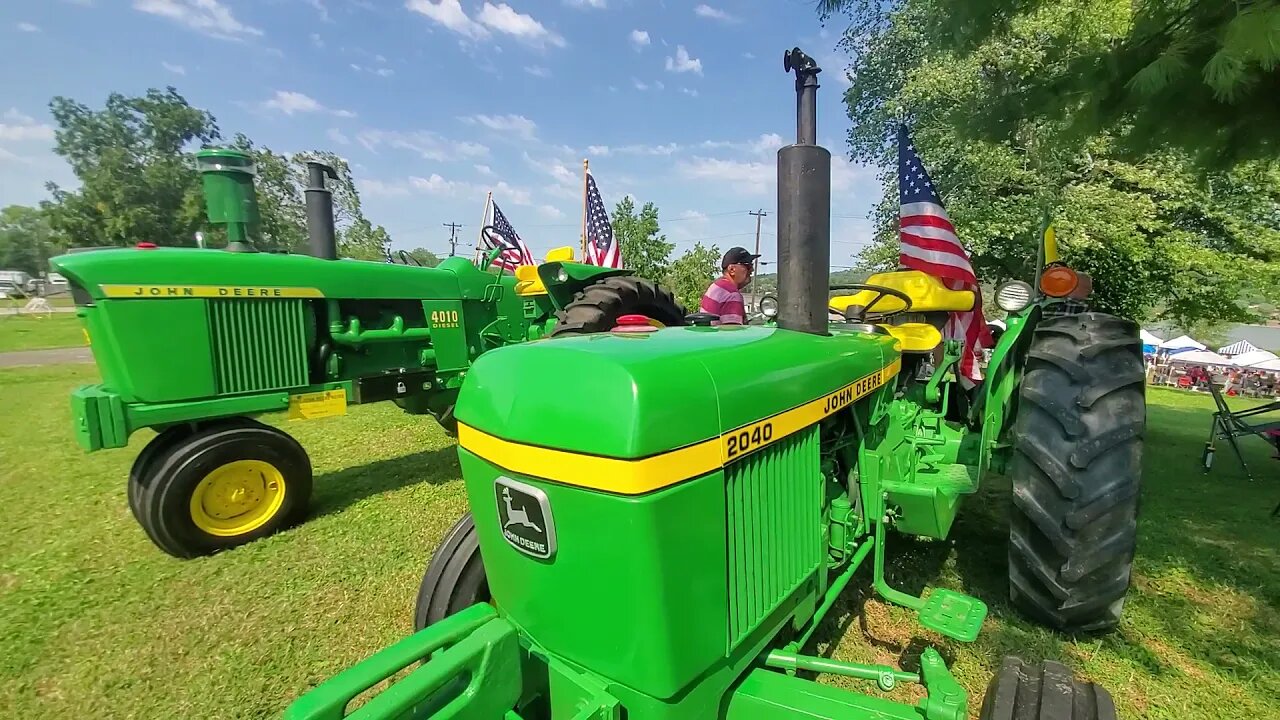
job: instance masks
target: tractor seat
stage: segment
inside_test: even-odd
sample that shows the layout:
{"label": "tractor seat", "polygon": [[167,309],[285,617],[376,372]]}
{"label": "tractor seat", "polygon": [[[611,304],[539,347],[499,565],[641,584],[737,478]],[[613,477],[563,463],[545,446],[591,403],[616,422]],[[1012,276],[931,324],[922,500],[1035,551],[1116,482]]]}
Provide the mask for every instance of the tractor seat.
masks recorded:
{"label": "tractor seat", "polygon": [[893,325],[883,324],[882,327],[901,344],[900,351],[904,353],[925,353],[930,352],[942,342],[942,335],[938,328],[926,323],[913,322],[899,325]]}
{"label": "tractor seat", "polygon": [[[897,290],[907,295],[912,301],[911,311],[916,313],[965,311],[973,308],[975,300],[974,292],[966,290],[950,290],[936,277],[920,271],[909,270],[872,274],[864,284],[882,286]],[[836,296],[829,300],[829,306],[843,313],[851,306],[864,306],[877,297],[874,291],[864,290],[851,295]],[[872,312],[891,312],[903,309],[903,302],[894,297],[888,296],[883,298],[872,308]]]}
{"label": "tractor seat", "polygon": [[537,272],[537,266],[531,265],[522,265],[515,268],[515,276],[516,280],[515,291],[517,295],[524,296],[546,294],[546,289],[542,281]]}

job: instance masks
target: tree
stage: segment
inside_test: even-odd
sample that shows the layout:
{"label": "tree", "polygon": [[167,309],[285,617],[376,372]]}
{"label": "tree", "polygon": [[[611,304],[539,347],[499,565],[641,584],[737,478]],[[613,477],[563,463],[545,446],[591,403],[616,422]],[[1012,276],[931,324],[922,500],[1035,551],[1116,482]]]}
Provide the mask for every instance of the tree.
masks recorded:
{"label": "tree", "polygon": [[51,228],[65,245],[123,245],[146,241],[167,245],[190,245],[203,222],[199,179],[194,171],[190,148],[212,142],[220,137],[214,117],[207,112],[193,107],[172,86],[163,91],[152,89],[140,98],[111,93],[104,108],[97,111],[63,96],[55,97],[49,105],[57,126],[54,151],[68,161],[82,186],[70,192],[52,183],[48,185],[54,201],[45,205]]}
{"label": "tree", "polygon": [[11,205],[0,210],[0,269],[24,271],[35,277],[48,270],[47,258],[65,249],[52,241],[52,232],[46,214],[39,209],[25,206]]}
{"label": "tree", "polygon": [[416,248],[407,252],[408,255],[419,262],[422,266],[429,267],[435,267],[441,262],[441,258],[431,251],[424,248]]}
{"label": "tree", "polygon": [[637,215],[632,197],[626,196],[618,202],[612,215],[612,228],[625,264],[634,274],[658,282],[667,272],[669,265],[669,257],[674,248],[674,243],[667,242],[665,234],[660,234],[657,207],[651,202],[646,202]]}
{"label": "tree", "polygon": [[703,247],[700,242],[669,265],[664,283],[674,294],[677,300],[691,312],[695,311],[700,305],[701,298],[709,285],[720,273],[719,264],[722,255],[717,246]]}
{"label": "tree", "polygon": [[943,0],[899,0],[886,15],[868,5],[855,15],[845,41],[861,48],[848,72],[853,82],[845,97],[852,123],[848,142],[852,157],[882,165],[885,197],[876,209],[877,244],[860,256],[862,267],[881,270],[896,264],[897,223],[896,162],[892,141],[899,121],[906,121],[980,277],[989,283],[1031,276],[1040,219],[1046,213],[1053,217],[1067,261],[1093,276],[1098,307],[1142,320],[1154,313],[1188,325],[1206,321],[1244,320],[1251,317],[1241,301],[1252,289],[1274,296],[1280,283],[1280,177],[1272,160],[1257,161],[1207,173],[1184,152],[1169,149],[1135,156],[1117,133],[1102,131],[1082,140],[1076,135],[1073,116],[1044,117],[1036,111],[1008,107],[1005,137],[970,135],[966,118],[981,108],[1003,102],[1009,86],[1034,85],[1041,76],[1060,74],[1079,56],[1105,49],[1124,23],[1105,12],[1108,3],[1066,3],[1064,7],[1030,11],[1002,25],[1004,29],[971,47],[957,47],[949,35],[954,28],[934,17],[952,6]]}
{"label": "tree", "polygon": [[[1280,3],[1275,0],[1238,0],[1234,2],[1133,2],[1129,0],[855,0],[822,0],[823,13],[848,12],[854,21],[851,46],[909,18],[927,44],[915,50],[937,56],[978,57],[984,61],[982,80],[991,90],[964,106],[957,118],[966,130],[993,139],[1011,139],[1018,133],[1019,123],[1010,119],[1053,121],[1067,116],[1072,135],[1081,141],[1105,130],[1121,140],[1121,148],[1141,154],[1169,145],[1195,155],[1207,168],[1224,169],[1240,161],[1275,156],[1277,139],[1272,129],[1280,123],[1280,71]],[[1038,66],[1033,74],[995,60],[999,41],[1048,26],[1055,30],[1032,45],[1013,49],[1023,62]]]}

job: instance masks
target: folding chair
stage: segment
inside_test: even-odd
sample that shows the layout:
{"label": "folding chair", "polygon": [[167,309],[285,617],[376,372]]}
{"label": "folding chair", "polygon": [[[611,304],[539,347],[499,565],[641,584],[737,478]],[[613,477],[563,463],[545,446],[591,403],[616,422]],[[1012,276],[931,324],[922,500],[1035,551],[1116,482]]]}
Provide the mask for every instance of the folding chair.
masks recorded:
{"label": "folding chair", "polygon": [[[1210,382],[1209,388],[1218,409],[1213,416],[1213,424],[1210,436],[1205,448],[1203,462],[1205,474],[1210,470],[1215,450],[1215,440],[1226,438],[1250,481],[1254,479],[1237,442],[1237,438],[1255,435],[1262,437],[1272,430],[1280,430],[1280,419],[1261,423],[1250,422],[1250,419],[1267,413],[1280,412],[1280,400],[1258,407],[1236,412],[1230,410],[1216,384]],[[1280,514],[1280,504],[1271,513],[1272,518]]]}

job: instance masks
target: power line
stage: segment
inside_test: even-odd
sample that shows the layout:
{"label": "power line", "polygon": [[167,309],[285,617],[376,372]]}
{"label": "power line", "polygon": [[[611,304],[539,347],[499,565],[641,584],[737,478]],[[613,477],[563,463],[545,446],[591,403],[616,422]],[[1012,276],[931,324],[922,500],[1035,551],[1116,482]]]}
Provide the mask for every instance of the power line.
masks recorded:
{"label": "power line", "polygon": [[451,222],[449,223],[442,223],[442,226],[450,228],[450,237],[449,241],[450,249],[449,256],[453,258],[456,254],[456,246],[458,245],[457,236],[457,231],[463,227],[461,224]]}

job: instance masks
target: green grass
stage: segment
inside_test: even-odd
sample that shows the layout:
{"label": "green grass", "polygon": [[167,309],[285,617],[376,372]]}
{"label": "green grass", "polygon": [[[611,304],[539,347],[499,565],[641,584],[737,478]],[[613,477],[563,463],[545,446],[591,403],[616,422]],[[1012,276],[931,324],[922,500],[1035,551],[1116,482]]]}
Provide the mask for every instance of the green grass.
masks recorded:
{"label": "green grass", "polygon": [[[287,425],[312,454],[317,479],[311,520],[293,530],[218,556],[182,562],[163,555],[148,542],[125,506],[125,478],[132,460],[151,433],[142,433],[127,450],[81,455],[70,439],[66,392],[95,378],[90,365],[0,371],[0,388],[10,408],[21,408],[25,422],[0,424],[0,507],[6,508],[0,550],[0,700],[7,718],[271,718],[312,685],[409,632],[413,600],[426,560],[465,505],[453,446],[432,422],[403,414],[389,404],[353,407],[349,417]],[[1001,654],[1016,653],[1027,659],[1060,658],[1112,689],[1125,718],[1191,719],[1280,716],[1280,522],[1266,519],[1280,492],[1276,482],[1247,483],[1225,452],[1208,478],[1196,469],[1208,424],[1208,398],[1174,391],[1151,392],[1146,474],[1136,582],[1118,633],[1071,642],[1020,620],[1005,603],[1003,487],[995,480],[961,514],[953,544],[890,539],[891,583],[914,592],[930,584],[962,589],[985,600],[993,608],[982,637],[972,645],[953,644],[917,627],[906,612],[851,590],[818,634],[819,647],[845,659],[909,664],[925,642],[937,645],[977,701]],[[1278,467],[1259,441],[1248,448],[1258,476],[1274,479]],[[870,684],[835,679],[862,692],[875,692]]]}
{"label": "green grass", "polygon": [[0,352],[80,346],[86,345],[81,322],[73,313],[56,313],[50,316],[23,315],[19,316],[0,316]]}

